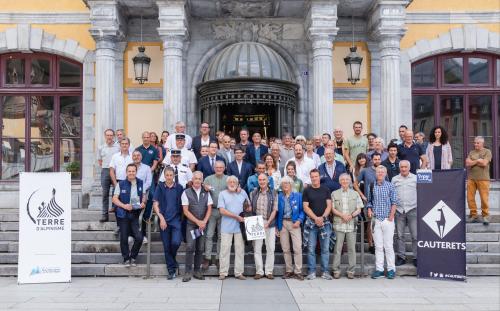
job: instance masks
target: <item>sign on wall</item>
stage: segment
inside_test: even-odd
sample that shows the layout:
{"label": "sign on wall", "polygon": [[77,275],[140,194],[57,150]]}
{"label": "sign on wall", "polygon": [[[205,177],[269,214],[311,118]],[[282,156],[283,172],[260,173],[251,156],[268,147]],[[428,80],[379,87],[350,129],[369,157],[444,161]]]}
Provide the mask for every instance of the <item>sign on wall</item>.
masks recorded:
{"label": "sign on wall", "polygon": [[417,188],[418,250],[418,263],[417,274],[419,278],[424,278],[461,281],[466,280],[466,244],[465,203],[465,170],[461,169],[452,170],[424,171],[417,170]]}
{"label": "sign on wall", "polygon": [[260,214],[259,216],[254,216],[248,217],[244,217],[247,240],[249,241],[254,240],[265,239],[265,231],[263,218]]}
{"label": "sign on wall", "polygon": [[71,173],[20,173],[19,208],[19,245],[18,268],[18,284],[33,283],[71,282]]}

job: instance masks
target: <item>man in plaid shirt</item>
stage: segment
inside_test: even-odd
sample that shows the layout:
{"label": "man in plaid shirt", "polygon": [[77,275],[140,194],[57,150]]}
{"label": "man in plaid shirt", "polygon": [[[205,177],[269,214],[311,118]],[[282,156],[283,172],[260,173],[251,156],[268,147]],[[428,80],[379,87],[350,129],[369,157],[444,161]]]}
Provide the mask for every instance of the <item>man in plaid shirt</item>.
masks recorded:
{"label": "man in plaid shirt", "polygon": [[368,207],[368,216],[375,219],[373,229],[373,234],[375,247],[376,267],[376,271],[372,274],[372,278],[376,279],[384,277],[384,251],[387,264],[387,278],[392,280],[395,276],[395,255],[393,247],[393,240],[395,227],[394,220],[396,209],[398,202],[397,193],[393,184],[386,180],[387,170],[383,165],[376,167],[376,182],[369,185],[367,209]]}

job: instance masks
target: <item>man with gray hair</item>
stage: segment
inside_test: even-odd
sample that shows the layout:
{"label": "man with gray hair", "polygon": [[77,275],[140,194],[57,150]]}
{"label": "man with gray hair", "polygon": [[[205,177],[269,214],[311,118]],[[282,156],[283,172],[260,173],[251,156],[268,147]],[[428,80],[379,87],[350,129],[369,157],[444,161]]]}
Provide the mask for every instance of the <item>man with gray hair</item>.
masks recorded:
{"label": "man with gray hair", "polygon": [[192,138],[191,136],[186,134],[186,126],[184,122],[180,121],[177,121],[175,125],[175,132],[170,134],[166,142],[166,146],[169,150],[174,149],[176,149],[176,134],[184,134],[185,136],[185,143],[184,147],[189,150],[190,148],[191,150],[192,142]]}
{"label": "man with gray hair", "polygon": [[364,205],[358,193],[354,190],[350,188],[351,180],[350,174],[342,173],[339,177],[341,188],[332,192],[331,196],[332,200],[333,224],[336,234],[337,240],[335,246],[335,252],[333,264],[333,277],[336,279],[340,278],[341,273],[340,268],[341,256],[344,240],[347,242],[348,256],[348,260],[349,264],[347,272],[347,276],[350,280],[354,278],[354,272],[356,264],[356,252],[355,248],[356,240],[356,217],[361,211]]}
{"label": "man with gray hair", "polygon": [[405,238],[404,240],[405,227],[408,226],[411,235],[412,243],[412,250],[414,259],[413,263],[416,268],[417,264],[417,188],[417,180],[416,175],[410,172],[410,162],[406,160],[402,160],[399,165],[400,174],[393,177],[392,182],[394,184],[399,200],[397,207],[395,219],[397,235],[396,240],[396,267],[406,263],[405,248]]}
{"label": "man with gray hair", "polygon": [[469,220],[473,222],[478,222],[477,207],[475,199],[476,191],[479,191],[479,194],[481,202],[481,208],[484,225],[489,225],[489,202],[490,176],[490,163],[492,159],[492,154],[490,150],[484,147],[484,138],[481,136],[477,136],[474,140],[474,149],[469,154],[465,162],[466,166],[469,170],[467,185],[467,200],[470,212]]}

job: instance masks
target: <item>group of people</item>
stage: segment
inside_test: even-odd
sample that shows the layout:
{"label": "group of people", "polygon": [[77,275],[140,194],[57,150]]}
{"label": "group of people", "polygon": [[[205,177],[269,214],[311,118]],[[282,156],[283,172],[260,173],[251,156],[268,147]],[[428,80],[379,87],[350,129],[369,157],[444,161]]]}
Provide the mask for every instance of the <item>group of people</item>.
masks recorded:
{"label": "group of people", "polygon": [[[453,160],[452,152],[445,129],[439,126],[432,129],[428,142],[402,124],[398,137],[385,146],[383,139],[372,133],[363,135],[363,124],[357,120],[353,125],[353,135],[345,137],[342,129],[336,127],[332,137],[328,132],[310,139],[285,133],[282,138],[264,138],[257,132],[251,134],[244,128],[239,133],[239,141],[219,131],[212,137],[208,123],[201,123],[199,136],[192,137],[186,134],[184,122],[176,122],[174,134],[164,131],[159,137],[153,132],[143,132],[141,145],[133,149],[123,130],[105,130],[105,144],[99,147],[98,160],[102,168],[101,175],[103,194],[102,222],[109,221],[108,212],[115,211],[124,265],[134,266],[142,244],[147,242],[145,224],[157,214],[169,279],[174,279],[178,274],[177,252],[183,240],[186,244],[185,271],[182,280],[204,279],[204,273],[212,264],[217,266],[221,281],[228,276],[231,248],[234,244],[234,276],[244,281],[244,260],[246,237],[244,217],[261,216],[266,238],[252,241],[256,273],[253,277],[273,279],[276,238],[280,240],[286,266],[283,278],[316,279],[316,250],[319,242],[321,277],[328,280],[341,277],[340,260],[345,242],[348,256],[347,278],[354,278],[356,263],[356,235],[358,222],[365,226],[369,251],[375,255],[376,263],[372,278],[395,278],[396,266],[406,264],[404,232],[408,225],[412,241],[413,264],[417,266],[417,208],[416,169],[451,169]],[[471,221],[479,221],[475,199],[476,190],[480,193],[483,224],[488,225],[488,206],[490,151],[484,147],[484,137],[475,137],[474,147],[464,163],[469,169],[467,194]],[[307,276],[302,275],[302,249],[307,250]],[[330,250],[334,253],[332,274],[329,267]],[[112,208],[109,207],[109,190],[112,189]],[[264,263],[262,252],[264,243],[266,251]],[[393,241],[395,231],[397,244],[394,250]],[[214,242],[217,250],[213,256]]]}

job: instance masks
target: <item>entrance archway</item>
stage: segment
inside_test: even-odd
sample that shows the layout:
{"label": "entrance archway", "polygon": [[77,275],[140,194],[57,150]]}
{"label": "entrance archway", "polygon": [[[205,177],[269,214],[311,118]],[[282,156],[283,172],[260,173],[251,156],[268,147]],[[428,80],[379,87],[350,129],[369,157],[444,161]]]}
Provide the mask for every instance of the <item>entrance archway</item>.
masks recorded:
{"label": "entrance archway", "polygon": [[242,128],[246,128],[253,132],[258,131],[266,137],[279,136],[284,132],[293,132],[294,126],[294,116],[297,104],[297,95],[298,85],[294,83],[292,74],[283,58],[270,48],[260,43],[254,42],[242,42],[228,46],[212,59],[203,77],[203,82],[197,85],[201,120],[210,124],[213,130],[221,130],[233,136],[237,136],[237,132]]}

